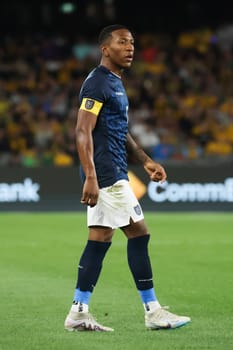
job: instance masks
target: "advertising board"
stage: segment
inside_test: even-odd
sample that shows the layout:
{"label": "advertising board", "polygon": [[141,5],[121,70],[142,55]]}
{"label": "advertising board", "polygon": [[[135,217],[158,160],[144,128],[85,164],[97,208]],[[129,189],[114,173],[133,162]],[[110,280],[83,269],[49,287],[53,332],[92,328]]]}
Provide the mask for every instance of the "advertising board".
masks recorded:
{"label": "advertising board", "polygon": [[[166,167],[168,176],[168,180],[163,184],[152,182],[141,166],[129,167],[129,176],[131,185],[142,205],[144,210],[157,211],[233,211],[233,168],[231,164],[223,167],[216,165],[209,166],[203,165],[184,165],[170,165]],[[86,209],[80,203],[82,188],[79,175],[79,167],[53,168],[1,168],[0,173],[0,211],[77,211]]]}

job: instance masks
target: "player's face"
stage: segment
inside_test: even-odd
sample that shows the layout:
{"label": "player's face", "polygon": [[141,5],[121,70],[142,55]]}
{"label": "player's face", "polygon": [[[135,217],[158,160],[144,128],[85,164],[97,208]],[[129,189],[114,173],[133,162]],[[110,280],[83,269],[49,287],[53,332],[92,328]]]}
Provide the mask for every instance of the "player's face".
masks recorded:
{"label": "player's face", "polygon": [[112,34],[111,38],[105,48],[105,54],[108,58],[112,65],[122,69],[130,67],[133,59],[134,49],[134,39],[132,35],[128,30],[124,29],[118,29],[120,30],[113,31]]}

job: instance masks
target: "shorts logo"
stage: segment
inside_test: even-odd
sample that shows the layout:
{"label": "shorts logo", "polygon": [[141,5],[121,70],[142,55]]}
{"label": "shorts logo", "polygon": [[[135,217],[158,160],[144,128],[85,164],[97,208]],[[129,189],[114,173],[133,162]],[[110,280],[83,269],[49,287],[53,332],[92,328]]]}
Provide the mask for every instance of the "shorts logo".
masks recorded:
{"label": "shorts logo", "polygon": [[85,103],[85,107],[86,109],[91,110],[92,109],[94,105],[94,101],[89,99],[87,99]]}
{"label": "shorts logo", "polygon": [[141,213],[141,209],[140,205],[138,205],[134,207],[134,209],[137,215],[140,215]]}

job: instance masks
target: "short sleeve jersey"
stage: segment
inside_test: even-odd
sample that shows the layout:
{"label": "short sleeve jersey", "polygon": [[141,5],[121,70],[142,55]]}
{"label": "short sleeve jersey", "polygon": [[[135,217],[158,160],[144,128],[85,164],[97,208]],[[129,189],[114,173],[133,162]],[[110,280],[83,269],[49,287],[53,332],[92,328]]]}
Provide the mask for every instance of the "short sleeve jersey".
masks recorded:
{"label": "short sleeve jersey", "polygon": [[[128,131],[128,99],[120,77],[113,73],[103,66],[100,65],[90,72],[83,84],[79,94],[80,108],[93,113],[98,116],[96,124],[93,132],[94,154],[94,160],[97,177],[100,188],[111,186],[117,181],[123,179],[128,180],[127,172],[126,145],[126,138]],[[83,170],[82,175],[84,176]]]}

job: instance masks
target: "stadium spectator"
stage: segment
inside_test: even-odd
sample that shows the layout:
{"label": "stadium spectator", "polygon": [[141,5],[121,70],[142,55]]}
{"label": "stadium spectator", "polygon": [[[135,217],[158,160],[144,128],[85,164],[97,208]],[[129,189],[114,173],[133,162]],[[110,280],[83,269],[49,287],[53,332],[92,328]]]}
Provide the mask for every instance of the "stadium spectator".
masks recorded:
{"label": "stadium spectator", "polygon": [[[232,159],[233,153],[232,127],[233,121],[232,93],[233,89],[233,60],[231,26],[215,31],[206,29],[180,33],[176,41],[162,34],[148,33],[139,36],[137,54],[131,70],[126,73],[126,88],[130,103],[130,127],[141,144],[149,151],[159,146],[161,130],[172,134],[172,143],[176,145],[176,150],[188,149],[195,139],[198,158],[202,159],[215,158]],[[98,56],[95,45],[82,37],[71,39],[61,35],[45,36],[32,35],[26,38],[12,37],[1,38],[0,53],[0,119],[1,137],[0,164],[4,166],[16,164],[25,167],[25,156],[35,152],[37,161],[31,162],[31,166],[46,165],[52,164],[57,140],[54,136],[58,131],[63,134],[65,151],[73,158],[73,165],[78,163],[74,150],[75,137],[67,129],[67,120],[70,110],[76,107],[76,93],[93,63],[97,62]],[[187,159],[181,151],[176,160]],[[171,151],[166,161],[174,160],[174,155]],[[66,142],[67,136],[69,146]]]}

